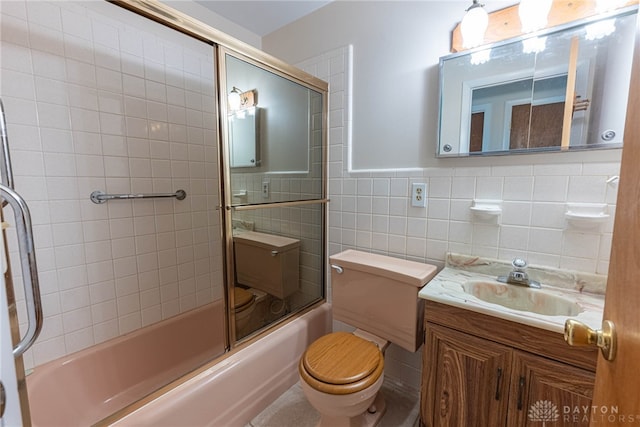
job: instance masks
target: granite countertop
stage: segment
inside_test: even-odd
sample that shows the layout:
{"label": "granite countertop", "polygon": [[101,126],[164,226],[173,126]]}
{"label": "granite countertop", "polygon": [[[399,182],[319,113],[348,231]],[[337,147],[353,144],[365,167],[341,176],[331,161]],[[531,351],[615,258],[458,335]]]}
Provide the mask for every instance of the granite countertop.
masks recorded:
{"label": "granite countertop", "polygon": [[[582,322],[595,329],[601,329],[606,276],[535,266],[529,266],[526,271],[531,279],[541,282],[542,289],[530,289],[531,292],[540,293],[556,296],[575,304],[580,312],[574,315],[548,315],[510,308],[483,300],[466,292],[463,287],[470,281],[478,281],[495,283],[497,276],[507,275],[512,268],[510,262],[456,254],[448,254],[445,267],[419,292],[419,297],[425,299],[528,325],[563,334],[565,320],[571,318]],[[520,288],[518,285],[506,285]],[[529,291],[526,287],[523,291]]]}

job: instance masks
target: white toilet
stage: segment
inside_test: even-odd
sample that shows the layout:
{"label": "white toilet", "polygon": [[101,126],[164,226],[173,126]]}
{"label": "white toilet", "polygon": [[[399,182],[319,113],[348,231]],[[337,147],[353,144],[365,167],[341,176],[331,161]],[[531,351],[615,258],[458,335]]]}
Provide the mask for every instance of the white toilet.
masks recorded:
{"label": "white toilet", "polygon": [[384,360],[383,353],[390,341],[411,352],[417,351],[423,341],[423,304],[418,295],[419,290],[436,274],[436,266],[353,250],[348,250],[330,257],[333,318],[358,328],[353,333],[339,332],[330,333],[313,342],[302,355],[298,366],[303,391],[309,402],[321,415],[319,426],[325,427],[358,426],[375,426],[386,410],[382,394],[378,393],[383,381]]}

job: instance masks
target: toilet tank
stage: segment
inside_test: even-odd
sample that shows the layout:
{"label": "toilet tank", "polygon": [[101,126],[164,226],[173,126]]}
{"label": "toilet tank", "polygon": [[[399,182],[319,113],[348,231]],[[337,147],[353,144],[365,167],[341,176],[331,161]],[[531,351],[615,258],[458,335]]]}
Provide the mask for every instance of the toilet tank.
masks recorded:
{"label": "toilet tank", "polygon": [[437,268],[432,265],[353,250],[348,250],[330,257],[333,318],[381,337],[400,346],[408,351],[415,352],[424,341],[423,325],[424,303],[418,296],[419,290],[435,276]]}
{"label": "toilet tank", "polygon": [[234,245],[236,280],[240,284],[261,290],[281,299],[288,297],[299,289],[299,257],[300,241],[296,239],[252,231],[247,231],[233,237]]}

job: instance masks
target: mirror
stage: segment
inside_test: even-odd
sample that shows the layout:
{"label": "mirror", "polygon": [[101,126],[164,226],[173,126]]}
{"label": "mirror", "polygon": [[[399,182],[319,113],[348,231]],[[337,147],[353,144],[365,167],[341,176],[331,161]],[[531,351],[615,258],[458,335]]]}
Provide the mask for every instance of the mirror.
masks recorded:
{"label": "mirror", "polygon": [[[230,142],[232,202],[232,206],[302,200],[322,198],[322,94],[304,85],[226,53],[225,62],[227,80],[225,93],[229,94],[236,88],[253,93],[257,114],[252,116],[244,109],[230,111],[228,138]],[[255,119],[257,124],[255,133],[249,122]],[[234,165],[236,157],[245,159]],[[244,119],[237,119],[240,114]]]}
{"label": "mirror", "polygon": [[[224,58],[226,93],[230,95],[228,106],[227,134],[228,180],[230,184],[229,209],[224,210],[232,227],[227,256],[233,259],[232,277],[228,286],[232,298],[235,339],[240,340],[323,298],[324,270],[324,225],[325,221],[324,180],[325,139],[323,133],[325,93],[244,58],[225,53]],[[239,93],[240,103],[232,99],[234,90]]]}
{"label": "mirror", "polygon": [[[234,264],[234,292],[240,289],[245,290],[256,296],[253,310],[235,311],[235,328],[236,340],[241,339],[323,298],[323,241],[324,205],[319,203],[308,205],[233,211],[232,215],[234,227],[233,248]],[[233,305],[239,306],[237,298]],[[277,255],[272,255],[272,251],[276,251]]]}
{"label": "mirror", "polygon": [[438,157],[449,157],[557,151],[602,148],[620,148],[622,143],[631,70],[637,11],[635,7],[598,20],[588,20],[491,45],[442,57],[440,61],[440,105]]}

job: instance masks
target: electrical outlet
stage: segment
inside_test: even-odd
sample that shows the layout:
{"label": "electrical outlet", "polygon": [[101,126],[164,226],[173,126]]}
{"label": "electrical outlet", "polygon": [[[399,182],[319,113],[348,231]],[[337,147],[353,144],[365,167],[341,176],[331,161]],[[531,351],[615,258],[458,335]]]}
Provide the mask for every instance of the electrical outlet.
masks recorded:
{"label": "electrical outlet", "polygon": [[411,196],[411,206],[416,207],[426,207],[427,194],[426,193],[426,183],[412,183]]}
{"label": "electrical outlet", "polygon": [[266,180],[262,182],[262,197],[265,198],[269,198],[269,181]]}

